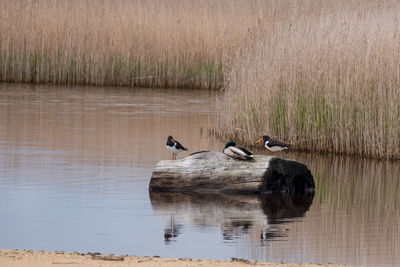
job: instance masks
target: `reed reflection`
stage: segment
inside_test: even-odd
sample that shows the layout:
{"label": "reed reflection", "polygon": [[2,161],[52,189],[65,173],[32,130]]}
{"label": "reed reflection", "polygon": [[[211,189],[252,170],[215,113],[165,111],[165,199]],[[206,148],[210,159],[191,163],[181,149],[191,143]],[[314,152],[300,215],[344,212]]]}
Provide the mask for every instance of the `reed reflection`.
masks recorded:
{"label": "reed reflection", "polygon": [[[288,153],[285,158],[292,158],[306,164],[313,174],[316,184],[316,191],[312,206],[308,212],[306,218],[299,223],[289,224],[291,234],[286,243],[275,244],[270,250],[268,256],[278,262],[284,259],[283,250],[288,249],[287,244],[297,244],[316,262],[333,262],[354,265],[381,266],[399,266],[400,260],[398,252],[400,247],[400,228],[398,222],[400,218],[400,165],[398,161],[373,160],[312,153]],[[292,257],[302,258],[302,254],[299,252]],[[300,248],[293,246],[288,248],[294,251]],[[266,253],[256,248],[256,253]]]}
{"label": "reed reflection", "polygon": [[38,86],[0,84],[0,144],[10,160],[10,166],[14,169],[19,168],[20,159],[32,160],[31,153],[53,153],[68,165],[85,163],[100,166],[152,166],[161,159],[168,159],[169,154],[165,147],[165,138],[171,134],[175,135],[184,143],[188,143],[190,151],[209,149],[215,146],[219,148],[220,144],[211,144],[203,129],[208,127],[213,111],[210,107],[215,97],[212,93],[203,91],[184,91],[153,89],[105,88],[77,87],[53,87],[44,85]]}

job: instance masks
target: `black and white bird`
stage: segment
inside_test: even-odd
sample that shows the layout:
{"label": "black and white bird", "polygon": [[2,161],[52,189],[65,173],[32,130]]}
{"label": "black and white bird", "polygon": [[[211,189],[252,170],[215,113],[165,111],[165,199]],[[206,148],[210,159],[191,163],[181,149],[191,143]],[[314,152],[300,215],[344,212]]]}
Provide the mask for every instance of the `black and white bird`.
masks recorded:
{"label": "black and white bird", "polygon": [[291,148],[291,145],[286,143],[271,139],[269,136],[265,135],[263,137],[258,140],[257,141],[256,143],[263,141],[263,145],[269,150],[273,152],[277,152]]}
{"label": "black and white bird", "polygon": [[235,142],[231,141],[227,142],[223,151],[223,153],[231,157],[236,159],[249,160],[253,159],[253,154],[249,151],[246,149],[242,147],[236,147],[236,146]]}
{"label": "black and white bird", "polygon": [[172,153],[172,160],[176,160],[176,158],[177,154],[183,151],[188,150],[188,149],[182,146],[179,142],[174,140],[172,136],[168,136],[166,146],[167,150],[168,148]]}

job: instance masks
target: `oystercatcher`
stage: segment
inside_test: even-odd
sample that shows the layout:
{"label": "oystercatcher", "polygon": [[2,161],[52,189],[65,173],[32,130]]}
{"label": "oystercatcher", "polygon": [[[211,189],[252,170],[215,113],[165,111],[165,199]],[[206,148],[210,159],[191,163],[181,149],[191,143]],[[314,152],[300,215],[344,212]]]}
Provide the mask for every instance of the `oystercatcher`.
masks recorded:
{"label": "oystercatcher", "polygon": [[172,160],[176,160],[176,158],[177,154],[185,150],[189,150],[188,149],[182,146],[179,142],[174,140],[172,136],[168,136],[166,145],[167,149],[169,149],[172,153]]}
{"label": "oystercatcher", "polygon": [[258,140],[257,141],[256,143],[258,143],[261,141],[263,141],[264,147],[273,152],[276,152],[284,150],[291,148],[291,145],[286,143],[271,139],[269,136],[265,135],[263,137]]}
{"label": "oystercatcher", "polygon": [[236,147],[236,146],[235,142],[231,141],[227,142],[223,151],[223,153],[231,157],[236,159],[249,160],[253,158],[253,154],[249,151],[246,149],[242,147]]}

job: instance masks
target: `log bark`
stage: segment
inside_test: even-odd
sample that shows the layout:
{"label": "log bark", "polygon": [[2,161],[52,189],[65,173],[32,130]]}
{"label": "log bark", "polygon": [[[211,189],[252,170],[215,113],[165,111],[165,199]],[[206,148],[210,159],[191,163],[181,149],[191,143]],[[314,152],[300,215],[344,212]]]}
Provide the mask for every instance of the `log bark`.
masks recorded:
{"label": "log bark", "polygon": [[218,152],[200,152],[179,160],[164,160],[159,162],[156,166],[151,178],[149,189],[151,191],[195,192],[206,193],[213,193],[217,192],[226,193],[241,193],[245,194],[262,192],[269,193],[277,192],[284,193],[297,193],[313,191],[316,187],[311,173],[304,164],[291,160],[271,156],[261,155],[255,155],[253,160],[249,161],[237,160]]}

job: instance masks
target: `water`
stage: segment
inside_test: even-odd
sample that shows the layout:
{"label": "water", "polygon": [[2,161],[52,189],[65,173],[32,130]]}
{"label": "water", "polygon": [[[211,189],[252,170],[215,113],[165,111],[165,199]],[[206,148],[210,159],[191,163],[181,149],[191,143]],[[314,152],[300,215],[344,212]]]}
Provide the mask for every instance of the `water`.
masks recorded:
{"label": "water", "polygon": [[65,87],[0,84],[0,248],[94,252],[147,256],[188,257],[207,259],[228,259],[232,257],[271,262],[287,262],[334,263],[376,266],[400,266],[400,260],[400,211],[400,163],[358,159],[325,155],[287,153],[281,155],[304,162],[313,173],[317,186],[316,193],[302,198],[276,197],[165,194],[149,193],[148,186],[152,171],[156,163],[171,156],[165,147],[166,137],[171,134],[192,152],[200,150],[222,151],[223,143],[210,137],[206,131],[215,120],[215,94],[203,91],[77,87]]}

